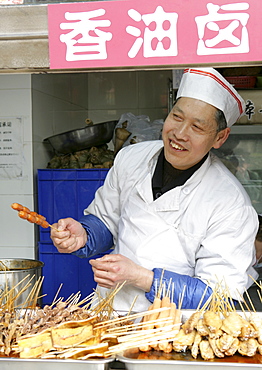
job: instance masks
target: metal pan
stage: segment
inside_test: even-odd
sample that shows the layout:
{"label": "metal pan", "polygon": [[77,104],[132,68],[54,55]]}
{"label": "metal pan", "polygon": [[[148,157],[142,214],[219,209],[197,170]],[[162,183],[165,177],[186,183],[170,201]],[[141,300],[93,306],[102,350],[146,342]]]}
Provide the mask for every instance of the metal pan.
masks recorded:
{"label": "metal pan", "polygon": [[[29,294],[32,290],[32,286],[37,283],[38,280],[42,274],[42,268],[45,264],[42,262],[37,260],[14,258],[8,259],[0,259],[0,293],[5,292],[7,288],[9,292],[13,289],[13,294],[18,296],[13,303],[17,307],[23,307]],[[28,284],[30,280],[30,286],[26,287]],[[5,266],[6,270],[3,270]]]}
{"label": "metal pan", "polygon": [[[251,357],[242,356],[237,354],[222,358],[216,358],[210,361],[206,361],[199,357],[195,360],[188,351],[178,353],[178,352],[165,353],[161,351],[153,351],[146,353],[142,353],[135,348],[133,349],[127,350],[117,355],[116,359],[125,365],[125,370],[202,370],[200,369],[209,370],[220,370],[224,369],[229,370],[262,370],[262,357],[259,353]],[[182,310],[182,324],[196,311],[193,310]],[[243,315],[243,311],[236,311],[240,314]],[[262,313],[258,312],[259,317]]]}
{"label": "metal pan", "polygon": [[45,143],[49,143],[52,146],[56,153],[61,154],[68,154],[95,146],[100,146],[110,142],[113,137],[115,127],[118,122],[117,120],[113,120],[91,125],[88,125],[83,128],[73,130],[69,131],[46,138],[42,141]]}
{"label": "metal pan", "polygon": [[114,360],[113,358],[88,360],[78,360],[40,359],[31,359],[9,358],[0,358],[0,369],[3,370],[36,370],[34,369],[41,370],[105,370],[109,369],[109,364]]}
{"label": "metal pan", "polygon": [[149,354],[149,359],[137,359],[129,355],[128,350],[122,355],[117,355],[117,360],[125,364],[125,369],[128,370],[202,370],[200,369],[209,370],[221,370],[225,369],[230,370],[262,370],[262,364],[259,360],[255,363],[251,363],[250,358],[245,358],[246,363],[240,363],[241,356],[234,356],[234,360],[229,358],[230,362],[222,361],[218,357],[214,360],[210,361],[199,360],[195,360],[190,359],[190,356],[184,353],[176,353],[171,357],[166,356],[166,359],[163,359],[164,355],[159,353],[159,360],[156,352],[151,360]]}

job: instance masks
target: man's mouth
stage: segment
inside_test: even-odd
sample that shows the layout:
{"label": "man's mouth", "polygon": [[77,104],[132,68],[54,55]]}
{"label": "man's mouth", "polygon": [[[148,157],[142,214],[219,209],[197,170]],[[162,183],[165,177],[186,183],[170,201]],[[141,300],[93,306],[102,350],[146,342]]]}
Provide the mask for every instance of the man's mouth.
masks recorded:
{"label": "man's mouth", "polygon": [[186,149],[179,145],[171,141],[170,140],[170,144],[174,149],[182,151],[185,151]]}

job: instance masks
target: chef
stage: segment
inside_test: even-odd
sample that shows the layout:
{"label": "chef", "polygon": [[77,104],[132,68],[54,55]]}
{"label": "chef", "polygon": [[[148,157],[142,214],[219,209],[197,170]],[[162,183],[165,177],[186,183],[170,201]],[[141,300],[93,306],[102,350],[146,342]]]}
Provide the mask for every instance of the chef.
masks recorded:
{"label": "chef", "polygon": [[90,257],[112,248],[112,252],[100,258],[90,260],[100,294],[104,297],[109,290],[125,282],[123,287],[114,298],[114,307],[119,310],[128,311],[136,298],[133,310],[138,311],[147,310],[160,286],[172,287],[172,296],[175,303],[182,302],[182,308],[196,309],[200,301],[204,303],[218,285],[226,289],[234,300],[239,300],[244,291],[251,285],[257,274],[252,267],[255,262],[255,251],[254,242],[258,227],[258,218],[247,194],[239,182],[210,150],[220,148],[229,136],[230,128],[244,112],[245,105],[243,100],[237,92],[214,68],[187,68],[184,72],[173,108],[164,122],[162,140],[147,141],[128,146],[119,151],[102,187],[97,190],[94,201],[84,210],[84,216],[78,221],[71,218],[61,219],[54,225],[59,231],[51,230],[51,237],[59,252],[76,254],[80,257]]}

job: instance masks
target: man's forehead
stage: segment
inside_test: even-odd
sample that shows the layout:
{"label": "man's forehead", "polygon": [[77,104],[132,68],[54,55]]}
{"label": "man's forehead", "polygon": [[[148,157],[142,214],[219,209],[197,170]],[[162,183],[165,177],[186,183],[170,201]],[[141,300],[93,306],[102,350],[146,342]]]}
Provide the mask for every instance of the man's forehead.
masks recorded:
{"label": "man's forehead", "polygon": [[[217,123],[215,115],[218,110],[216,110],[218,109],[210,104],[209,104],[198,99],[188,98],[183,98],[185,97],[178,99],[175,103],[173,107],[173,112],[177,112],[186,116],[190,118],[193,122],[197,122],[204,126],[213,127],[213,125],[216,130]],[[195,104],[199,105],[199,109],[196,112],[195,105],[194,108],[192,103],[197,103]],[[192,105],[192,109],[190,109],[191,104]]]}

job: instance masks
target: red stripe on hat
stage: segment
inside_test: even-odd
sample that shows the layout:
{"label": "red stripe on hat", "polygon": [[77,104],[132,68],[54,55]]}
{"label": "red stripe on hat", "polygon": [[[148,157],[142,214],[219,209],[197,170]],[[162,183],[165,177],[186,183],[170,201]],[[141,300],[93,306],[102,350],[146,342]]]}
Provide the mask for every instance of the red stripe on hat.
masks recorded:
{"label": "red stripe on hat", "polygon": [[190,69],[188,68],[184,70],[184,73],[192,73],[201,75],[209,77],[213,79],[229,92],[232,96],[237,102],[239,108],[240,114],[240,116],[243,112],[243,108],[240,100],[239,99],[230,88],[229,86],[228,86],[221,80],[215,75],[209,72],[195,69]]}

